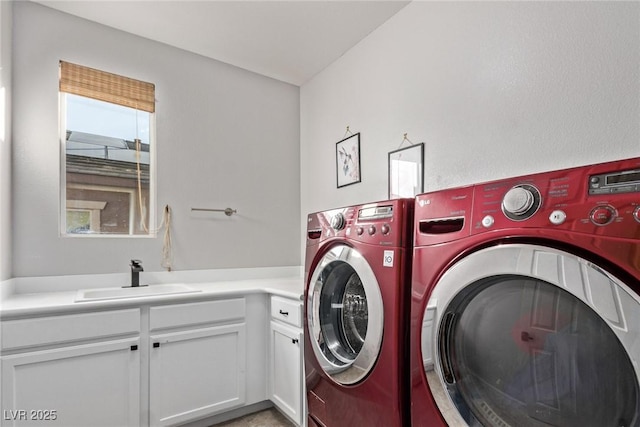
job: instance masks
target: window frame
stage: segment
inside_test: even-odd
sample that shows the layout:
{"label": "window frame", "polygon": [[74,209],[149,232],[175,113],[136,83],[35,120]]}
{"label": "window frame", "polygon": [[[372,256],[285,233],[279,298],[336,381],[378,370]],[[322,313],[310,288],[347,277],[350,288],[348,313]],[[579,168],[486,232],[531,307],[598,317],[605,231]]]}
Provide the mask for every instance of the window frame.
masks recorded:
{"label": "window frame", "polygon": [[[156,116],[155,111],[147,111],[149,115],[149,184],[147,209],[148,213],[147,231],[136,235],[130,225],[128,233],[68,233],[66,217],[67,207],[67,172],[66,149],[67,125],[67,96],[70,94],[91,99],[91,97],[62,91],[59,87],[58,91],[59,99],[59,123],[60,177],[59,198],[60,204],[58,224],[60,237],[71,238],[154,238],[158,235],[156,227],[157,221],[156,210],[157,196],[157,190],[156,167],[157,163],[156,152]],[[97,100],[117,105],[121,104],[102,99]],[[137,197],[134,197],[135,201],[134,211],[138,211]],[[131,193],[137,195],[137,188]],[[130,224],[135,220],[131,219]]]}

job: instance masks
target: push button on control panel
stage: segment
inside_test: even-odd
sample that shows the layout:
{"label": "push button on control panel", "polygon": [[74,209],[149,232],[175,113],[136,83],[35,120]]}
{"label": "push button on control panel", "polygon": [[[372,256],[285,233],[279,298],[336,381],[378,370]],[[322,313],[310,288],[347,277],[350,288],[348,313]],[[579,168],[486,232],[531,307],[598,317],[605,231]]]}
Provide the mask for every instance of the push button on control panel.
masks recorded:
{"label": "push button on control panel", "polygon": [[494,217],[490,215],[486,215],[482,220],[482,226],[486,228],[490,228],[495,222],[495,221]]}
{"label": "push button on control panel", "polygon": [[593,224],[597,225],[602,226],[606,225],[610,223],[615,219],[616,215],[616,211],[613,207],[606,205],[601,205],[596,207],[592,210],[590,214],[590,218]]}
{"label": "push button on control panel", "polygon": [[564,211],[560,210],[555,210],[550,214],[549,218],[550,222],[555,225],[560,225],[564,223],[567,217],[566,213]]}

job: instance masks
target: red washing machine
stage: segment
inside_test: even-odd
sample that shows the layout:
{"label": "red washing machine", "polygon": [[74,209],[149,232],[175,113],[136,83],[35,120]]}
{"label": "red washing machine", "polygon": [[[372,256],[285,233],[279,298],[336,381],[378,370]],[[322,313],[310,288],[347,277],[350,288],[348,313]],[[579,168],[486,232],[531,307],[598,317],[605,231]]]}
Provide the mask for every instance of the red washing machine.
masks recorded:
{"label": "red washing machine", "polygon": [[416,199],[411,308],[411,416],[413,427],[430,426],[640,426],[640,158],[630,159],[503,180],[420,195]]}
{"label": "red washing machine", "polygon": [[410,270],[414,199],[399,199],[337,209],[308,215],[305,273],[305,368],[309,426],[342,427],[372,426],[389,427],[405,426],[409,424],[408,354]]}

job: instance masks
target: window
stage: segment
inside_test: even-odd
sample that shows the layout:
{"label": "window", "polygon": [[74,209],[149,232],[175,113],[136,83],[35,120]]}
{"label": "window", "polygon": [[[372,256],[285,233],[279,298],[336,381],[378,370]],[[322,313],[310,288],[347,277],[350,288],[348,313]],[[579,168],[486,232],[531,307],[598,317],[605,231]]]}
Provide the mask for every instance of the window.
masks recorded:
{"label": "window", "polygon": [[61,234],[72,236],[76,235],[145,236],[154,234],[154,135],[155,88],[152,84],[62,61],[60,65],[61,144],[62,148]]}

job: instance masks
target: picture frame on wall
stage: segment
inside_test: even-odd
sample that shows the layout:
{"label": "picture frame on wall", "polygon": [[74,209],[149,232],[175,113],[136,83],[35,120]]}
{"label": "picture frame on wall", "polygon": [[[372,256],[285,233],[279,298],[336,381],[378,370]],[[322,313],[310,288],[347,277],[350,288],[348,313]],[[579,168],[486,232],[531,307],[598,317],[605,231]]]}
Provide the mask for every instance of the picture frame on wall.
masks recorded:
{"label": "picture frame on wall", "polygon": [[406,198],[412,198],[424,191],[424,170],[423,166],[424,156],[424,143],[419,143],[393,151],[388,154],[389,199]]}
{"label": "picture frame on wall", "polygon": [[337,188],[339,188],[360,182],[361,180],[360,155],[360,133],[356,133],[347,137],[336,143],[336,166]]}

